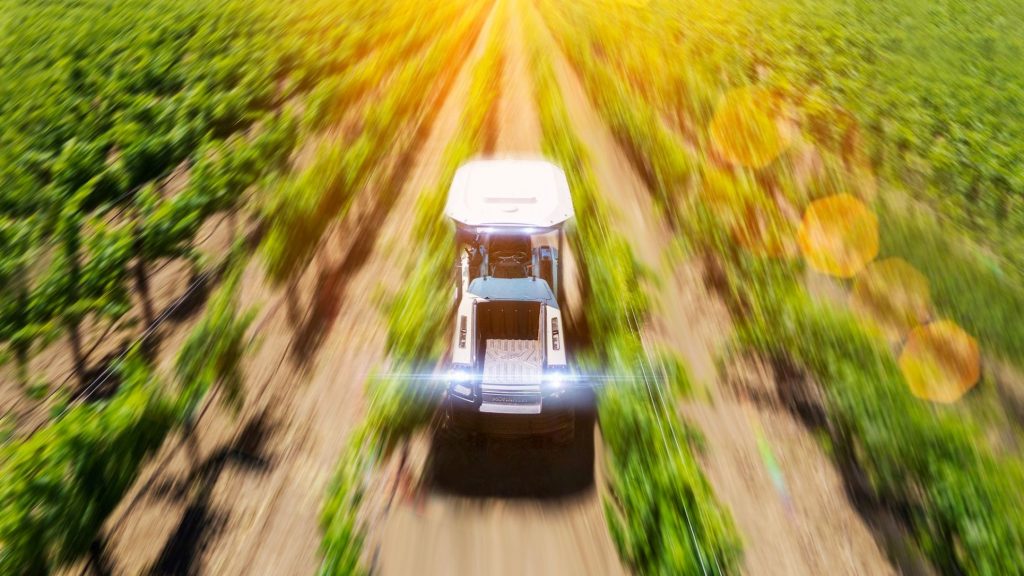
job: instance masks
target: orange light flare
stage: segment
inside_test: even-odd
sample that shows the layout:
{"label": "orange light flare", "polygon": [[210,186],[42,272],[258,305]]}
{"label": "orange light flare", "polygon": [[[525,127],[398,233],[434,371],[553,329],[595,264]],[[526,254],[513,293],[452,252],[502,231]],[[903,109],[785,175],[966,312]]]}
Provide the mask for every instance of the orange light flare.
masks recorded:
{"label": "orange light flare", "polygon": [[767,257],[783,257],[796,255],[795,225],[781,210],[773,196],[765,192],[751,174],[706,167],[702,178],[701,199],[711,211],[729,230],[737,244],[757,255]]}
{"label": "orange light flare", "polygon": [[890,258],[869,264],[865,270],[856,276],[851,294],[851,303],[854,309],[875,320],[896,341],[902,340],[914,327],[927,322],[932,313],[932,303],[930,293],[930,283],[924,275],[907,262],[899,258]]}
{"label": "orange light flare", "polygon": [[911,391],[916,397],[934,402],[947,404],[955,402],[976,385],[980,378],[980,354],[977,342],[953,321],[942,320],[915,328],[911,333],[899,358],[900,369]]}
{"label": "orange light flare", "polygon": [[765,168],[781,155],[792,144],[793,134],[779,113],[782,103],[781,98],[771,91],[762,87],[750,86],[729,91],[720,99],[709,127],[712,148],[719,157],[730,164],[751,168]]}
{"label": "orange light flare", "polygon": [[852,278],[877,256],[879,250],[878,217],[861,201],[850,194],[839,194],[814,201],[806,208],[798,234],[798,243],[809,265],[818,272],[841,278]]}

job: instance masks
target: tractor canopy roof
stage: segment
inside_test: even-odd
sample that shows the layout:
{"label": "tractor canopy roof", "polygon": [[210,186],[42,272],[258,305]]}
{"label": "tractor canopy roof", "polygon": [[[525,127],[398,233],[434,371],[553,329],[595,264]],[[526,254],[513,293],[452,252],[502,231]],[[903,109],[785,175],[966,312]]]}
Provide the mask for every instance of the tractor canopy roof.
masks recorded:
{"label": "tractor canopy roof", "polygon": [[560,225],[573,216],[573,206],[565,174],[559,167],[548,161],[539,159],[476,159],[463,164],[456,172],[449,191],[445,211],[446,215],[465,227],[525,227],[548,228]]}

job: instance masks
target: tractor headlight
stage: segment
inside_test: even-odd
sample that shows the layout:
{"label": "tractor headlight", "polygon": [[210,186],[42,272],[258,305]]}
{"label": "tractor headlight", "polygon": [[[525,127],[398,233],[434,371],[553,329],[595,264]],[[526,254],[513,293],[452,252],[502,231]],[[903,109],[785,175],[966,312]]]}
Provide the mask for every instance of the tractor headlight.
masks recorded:
{"label": "tractor headlight", "polygon": [[544,376],[544,381],[546,389],[553,393],[558,393],[571,385],[572,375],[566,368],[555,368],[549,370]]}
{"label": "tractor headlight", "polygon": [[469,370],[456,368],[448,371],[446,378],[449,383],[461,383],[470,382],[472,379],[472,375]]}
{"label": "tractor headlight", "polygon": [[474,376],[470,370],[463,368],[453,368],[447,373],[446,378],[451,392],[462,397],[471,398],[473,394],[473,389],[471,384]]}

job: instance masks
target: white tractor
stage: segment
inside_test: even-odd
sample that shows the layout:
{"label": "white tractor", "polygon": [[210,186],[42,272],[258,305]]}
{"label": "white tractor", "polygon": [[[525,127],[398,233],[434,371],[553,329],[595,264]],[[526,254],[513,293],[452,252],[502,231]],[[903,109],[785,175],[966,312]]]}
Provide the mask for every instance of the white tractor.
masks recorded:
{"label": "white tractor", "polygon": [[468,162],[457,170],[448,195],[445,213],[457,226],[456,309],[445,405],[446,427],[457,432],[498,436],[549,435],[562,440],[572,439],[574,431],[573,380],[567,355],[563,317],[561,309],[563,226],[574,215],[566,174],[547,160],[483,159]]}

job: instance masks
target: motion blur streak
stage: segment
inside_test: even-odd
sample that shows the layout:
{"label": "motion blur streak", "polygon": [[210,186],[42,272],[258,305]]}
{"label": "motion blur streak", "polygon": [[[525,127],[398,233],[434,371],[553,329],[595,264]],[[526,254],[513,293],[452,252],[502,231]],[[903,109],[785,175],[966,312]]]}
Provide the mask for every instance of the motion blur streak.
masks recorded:
{"label": "motion blur streak", "polygon": [[572,0],[95,0],[56,2],[0,2],[0,574],[907,574],[1024,575],[1024,3],[1013,0]]}

